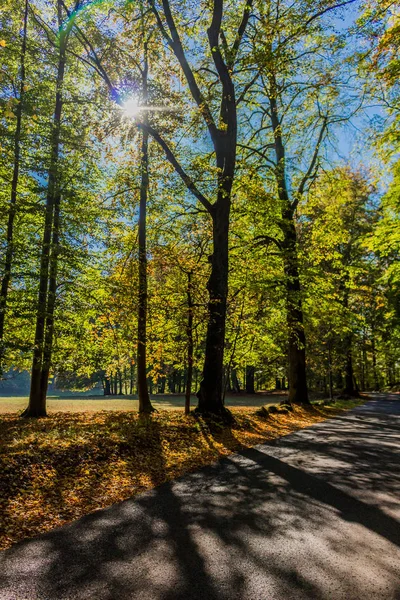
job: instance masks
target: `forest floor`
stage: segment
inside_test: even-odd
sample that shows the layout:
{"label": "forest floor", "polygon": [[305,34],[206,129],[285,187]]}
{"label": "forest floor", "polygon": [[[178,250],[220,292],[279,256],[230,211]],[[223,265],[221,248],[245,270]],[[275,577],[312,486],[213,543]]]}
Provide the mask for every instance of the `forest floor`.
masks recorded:
{"label": "forest floor", "polygon": [[141,418],[134,412],[103,412],[50,413],[49,418],[37,420],[22,420],[17,413],[0,415],[0,548],[4,549],[18,541],[46,531],[76,519],[88,513],[125,499],[240,450],[282,436],[324,420],[360,403],[341,401],[332,406],[312,406],[308,409],[297,407],[292,414],[272,414],[267,418],[259,416],[256,409],[232,408],[236,422],[230,427],[223,427],[217,423],[210,423],[192,414],[186,417],[181,412],[164,410],[154,414],[151,419]]}

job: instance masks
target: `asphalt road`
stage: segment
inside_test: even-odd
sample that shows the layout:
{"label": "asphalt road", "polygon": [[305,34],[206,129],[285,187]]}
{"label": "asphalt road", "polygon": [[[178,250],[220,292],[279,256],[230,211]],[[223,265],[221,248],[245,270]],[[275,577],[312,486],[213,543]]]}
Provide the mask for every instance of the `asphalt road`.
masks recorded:
{"label": "asphalt road", "polygon": [[269,444],[261,445],[142,495],[86,517],[68,526],[17,545],[0,555],[0,600],[22,599],[143,600],[316,600],[390,600],[400,598],[400,395],[378,396],[360,408]]}

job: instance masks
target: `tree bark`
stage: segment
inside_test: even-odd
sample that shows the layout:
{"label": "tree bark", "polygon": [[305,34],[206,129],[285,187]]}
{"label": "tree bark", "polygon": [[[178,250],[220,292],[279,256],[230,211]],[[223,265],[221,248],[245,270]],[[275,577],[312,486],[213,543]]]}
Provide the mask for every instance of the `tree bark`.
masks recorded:
{"label": "tree bark", "polygon": [[110,386],[110,395],[113,395],[113,376],[111,372],[109,376]]}
{"label": "tree bark", "polygon": [[306,364],[305,337],[301,296],[301,290],[297,254],[297,242],[294,222],[291,220],[287,225],[287,232],[284,241],[284,268],[286,280],[286,300],[287,322],[289,337],[289,391],[288,402],[295,404],[308,404],[309,402],[306,375]]}
{"label": "tree bark", "polygon": [[207,287],[209,294],[209,301],[208,305],[209,317],[207,329],[203,378],[200,384],[200,388],[197,394],[198,400],[197,410],[202,413],[211,413],[223,415],[227,412],[223,403],[224,382],[223,377],[223,365],[228,283],[228,239],[230,204],[230,197],[226,198],[220,193],[220,198],[214,206],[213,216],[213,239],[214,243],[211,272]]}
{"label": "tree bark", "polygon": [[159,381],[159,385],[158,390],[159,388],[159,393],[163,394],[165,393],[166,381],[166,376],[162,376]]}
{"label": "tree bark", "polygon": [[237,375],[237,369],[236,365],[234,366],[232,366],[231,371],[232,389],[234,393],[240,393],[241,391],[239,381]]}
{"label": "tree bark", "polygon": [[25,94],[25,82],[26,78],[25,69],[25,62],[27,38],[27,30],[29,2],[26,0],[25,5],[23,19],[23,33],[20,60],[20,75],[19,96],[16,108],[16,126],[14,138],[14,151],[13,172],[11,184],[11,194],[8,215],[6,242],[4,265],[4,272],[0,289],[0,379],[2,378],[4,365],[3,366],[5,352],[4,339],[4,330],[5,316],[7,305],[8,293],[12,272],[12,265],[14,253],[14,224],[17,208],[17,200],[20,165],[21,143],[21,133],[23,106]]}
{"label": "tree bark", "polygon": [[366,391],[368,385],[367,382],[367,354],[366,345],[365,332],[364,332],[362,340],[362,344],[360,360],[361,366],[361,389],[363,392]]}
{"label": "tree bark", "polygon": [[123,387],[122,374],[121,369],[118,369],[117,373],[118,377],[118,382],[119,388],[118,395],[123,395]]}
{"label": "tree bark", "polygon": [[[143,129],[142,133],[141,154],[141,173],[138,236],[139,253],[139,269],[138,273],[139,283],[138,314],[137,370],[137,381],[139,401],[139,413],[152,413],[154,409],[151,403],[148,389],[147,374],[146,346],[147,340],[147,303],[148,291],[147,276],[146,219],[147,203],[149,184],[149,156],[148,151],[149,135],[147,131]],[[142,82],[143,104],[147,105],[148,66],[147,45],[145,42],[144,51],[144,64],[142,76]],[[143,121],[147,122],[147,117],[145,116]]]}
{"label": "tree bark", "polygon": [[358,396],[358,393],[355,388],[354,381],[353,365],[352,352],[352,336],[350,335],[345,338],[345,386],[343,390],[344,394],[352,396]]}
{"label": "tree bark", "polygon": [[[216,153],[216,165],[218,169],[218,190],[216,203],[210,208],[213,227],[213,253],[211,259],[211,272],[207,287],[209,294],[209,318],[207,330],[203,376],[198,393],[198,411],[202,413],[214,413],[229,419],[231,415],[224,405],[224,395],[223,366],[228,288],[229,256],[228,248],[232,186],[235,174],[237,143],[237,111],[234,87],[229,69],[223,60],[219,45],[219,39],[222,16],[222,2],[215,2],[212,23],[207,32],[215,66],[223,87],[220,109],[220,121],[225,124],[224,129],[210,130]],[[250,3],[247,7],[247,16],[250,8]]]}
{"label": "tree bark", "polygon": [[372,337],[371,347],[372,353],[372,361],[373,373],[374,389],[375,391],[379,391],[379,384],[377,370],[376,352],[375,343],[375,339],[376,338]]}
{"label": "tree bark", "polygon": [[329,389],[329,396],[330,400],[333,400],[333,381],[332,360],[332,355],[330,342],[329,341],[328,350],[328,369]]}
{"label": "tree bark", "polygon": [[168,377],[168,388],[170,393],[175,393],[175,370],[173,370],[171,374]]}
{"label": "tree bark", "polygon": [[[344,388],[342,391],[343,394],[356,397],[359,395],[354,383],[353,359],[352,355],[353,347],[353,335],[350,333],[345,336],[344,340],[343,349],[345,362],[344,377]],[[347,285],[348,273],[342,281],[343,293],[343,305],[346,310],[348,309],[349,301],[349,289]],[[348,244],[343,256],[345,265],[349,265],[351,261],[351,244]]]}
{"label": "tree bark", "polygon": [[251,394],[255,394],[255,368],[256,367],[247,365],[246,368],[246,393]]}
{"label": "tree bark", "polygon": [[134,391],[134,367],[132,362],[131,360],[130,369],[130,381],[129,394],[132,395],[133,395]]}
{"label": "tree bark", "polygon": [[189,414],[190,410],[191,391],[192,387],[193,363],[193,352],[194,348],[193,333],[193,308],[192,285],[192,272],[188,270],[187,275],[188,279],[187,286],[187,305],[188,309],[187,316],[187,373],[185,399],[185,415]]}
{"label": "tree bark", "polygon": [[60,216],[60,204],[61,198],[58,192],[55,198],[54,208],[52,245],[50,259],[49,285],[46,315],[46,323],[44,344],[40,385],[40,392],[42,405],[46,405],[46,399],[53,346],[54,318],[54,314],[56,298],[57,284],[58,257],[59,253],[59,238]]}

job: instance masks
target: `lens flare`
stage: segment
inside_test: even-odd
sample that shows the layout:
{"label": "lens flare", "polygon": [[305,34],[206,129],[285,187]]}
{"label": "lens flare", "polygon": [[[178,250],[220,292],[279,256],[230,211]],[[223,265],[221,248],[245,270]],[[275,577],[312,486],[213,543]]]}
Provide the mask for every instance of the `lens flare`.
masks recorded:
{"label": "lens flare", "polygon": [[134,118],[137,116],[141,109],[138,103],[138,99],[136,97],[132,97],[124,101],[122,105],[122,109],[128,117]]}

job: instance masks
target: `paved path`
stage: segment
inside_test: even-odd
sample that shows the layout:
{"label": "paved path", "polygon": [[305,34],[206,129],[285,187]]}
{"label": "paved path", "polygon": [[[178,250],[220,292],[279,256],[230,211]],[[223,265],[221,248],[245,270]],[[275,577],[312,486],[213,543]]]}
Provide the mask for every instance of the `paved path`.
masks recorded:
{"label": "paved path", "polygon": [[261,445],[138,497],[90,515],[68,526],[15,546],[0,556],[1,599],[144,600],[317,600],[400,600],[400,396],[378,396],[359,409],[281,439],[274,444]]}

